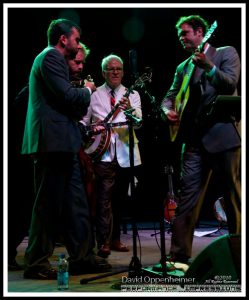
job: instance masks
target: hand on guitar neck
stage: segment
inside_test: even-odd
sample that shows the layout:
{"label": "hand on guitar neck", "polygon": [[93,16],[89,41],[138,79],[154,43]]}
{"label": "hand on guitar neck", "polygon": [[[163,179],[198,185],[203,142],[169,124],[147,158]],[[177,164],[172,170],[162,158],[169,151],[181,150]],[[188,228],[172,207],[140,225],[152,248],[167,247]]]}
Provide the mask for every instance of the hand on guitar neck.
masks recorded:
{"label": "hand on guitar neck", "polygon": [[119,102],[119,108],[123,110],[127,110],[131,109],[131,106],[130,101],[128,97],[122,97]]}
{"label": "hand on guitar neck", "polygon": [[207,57],[203,52],[201,52],[197,49],[194,54],[192,58],[193,63],[198,67],[204,69],[207,73],[211,71],[214,65]]}

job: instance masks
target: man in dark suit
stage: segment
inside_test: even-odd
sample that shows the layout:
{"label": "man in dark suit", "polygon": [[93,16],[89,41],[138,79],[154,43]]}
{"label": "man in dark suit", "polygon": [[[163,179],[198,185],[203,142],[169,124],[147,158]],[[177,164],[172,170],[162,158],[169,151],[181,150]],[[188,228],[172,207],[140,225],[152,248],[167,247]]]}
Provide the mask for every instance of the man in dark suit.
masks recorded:
{"label": "man in dark suit", "polygon": [[[219,95],[237,95],[237,89],[240,73],[240,60],[237,51],[231,46],[216,48],[212,47],[204,38],[208,29],[207,21],[197,15],[180,18],[176,25],[179,39],[184,49],[191,53],[191,57],[177,67],[173,83],[162,102],[162,117],[169,122],[171,140],[177,143],[183,144],[182,153],[180,196],[175,218],[172,227],[172,236],[169,260],[187,263],[191,256],[193,236],[195,225],[198,218],[202,200],[201,196],[211,168],[218,167],[222,178],[224,195],[229,232],[240,235],[241,221],[241,216],[240,212],[241,204],[240,161],[240,148],[239,119],[229,112],[221,114],[216,113],[211,114],[211,105]],[[187,99],[185,108],[181,104]]]}
{"label": "man in dark suit", "polygon": [[74,22],[64,19],[59,19],[51,22],[48,31],[48,46],[36,57],[32,67],[29,79],[29,100],[23,142],[22,153],[33,157],[35,174],[35,200],[33,208],[29,238],[29,243],[25,253],[25,265],[24,278],[47,279],[56,279],[57,273],[51,266],[49,258],[53,253],[56,238],[59,232],[63,234],[63,238],[69,257],[69,271],[72,276],[85,273],[105,271],[111,267],[106,261],[93,255],[92,248],[93,244],[89,210],[83,183],[78,154],[81,144],[81,136],[77,123],[86,112],[90,101],[90,95],[96,88],[93,82],[86,82],[84,88],[75,88],[70,84],[67,60],[74,58],[78,51],[81,30]]}

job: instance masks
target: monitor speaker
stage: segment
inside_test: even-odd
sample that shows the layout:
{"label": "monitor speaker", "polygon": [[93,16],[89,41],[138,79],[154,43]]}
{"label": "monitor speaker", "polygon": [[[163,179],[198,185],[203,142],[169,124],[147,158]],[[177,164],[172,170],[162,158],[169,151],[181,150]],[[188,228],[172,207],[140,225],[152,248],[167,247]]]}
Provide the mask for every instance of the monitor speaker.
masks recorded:
{"label": "monitor speaker", "polygon": [[190,278],[194,279],[194,283],[202,284],[215,283],[213,282],[220,283],[236,283],[240,284],[241,278],[241,236],[233,234],[230,235],[226,234],[216,239],[201,252],[193,261],[189,268],[185,274],[185,278]]}

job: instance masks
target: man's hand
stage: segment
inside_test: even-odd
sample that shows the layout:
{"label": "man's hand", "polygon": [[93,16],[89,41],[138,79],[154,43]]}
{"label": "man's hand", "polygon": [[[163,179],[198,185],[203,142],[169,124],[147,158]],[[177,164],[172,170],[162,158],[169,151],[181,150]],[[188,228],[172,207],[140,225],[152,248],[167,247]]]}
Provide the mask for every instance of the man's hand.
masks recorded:
{"label": "man's hand", "polygon": [[92,92],[96,91],[96,87],[94,83],[95,82],[85,80],[84,87],[86,87],[90,88]]}
{"label": "man's hand", "polygon": [[179,117],[178,113],[174,110],[170,110],[165,108],[162,108],[161,111],[161,116],[163,120],[168,120],[170,122],[175,123],[179,122]]}
{"label": "man's hand", "polygon": [[129,98],[125,97],[123,97],[119,102],[119,108],[123,110],[127,110],[131,109],[131,106]]}
{"label": "man's hand", "polygon": [[197,50],[196,52],[195,50],[194,56],[192,58],[194,64],[199,67],[203,69],[207,72],[211,71],[214,65],[206,56],[204,53],[200,52]]}
{"label": "man's hand", "polygon": [[91,124],[92,130],[94,135],[102,132],[107,129],[105,127],[102,120],[97,120],[96,122]]}

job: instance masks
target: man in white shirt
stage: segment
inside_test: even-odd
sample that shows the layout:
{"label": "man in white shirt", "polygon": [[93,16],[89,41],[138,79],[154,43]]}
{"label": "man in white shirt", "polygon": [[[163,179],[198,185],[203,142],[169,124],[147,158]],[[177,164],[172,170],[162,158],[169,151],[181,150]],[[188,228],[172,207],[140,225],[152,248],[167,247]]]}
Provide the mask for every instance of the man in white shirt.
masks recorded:
{"label": "man in white shirt", "polygon": [[[112,54],[104,58],[101,65],[103,78],[105,79],[105,83],[94,92],[91,97],[91,103],[88,109],[88,113],[83,119],[84,124],[97,123],[103,121],[114,123],[118,123],[121,125],[107,129],[96,137],[95,141],[100,141],[94,150],[93,145],[85,151],[89,153],[94,160],[94,167],[96,178],[96,223],[96,239],[98,250],[98,256],[106,257],[111,253],[111,249],[118,251],[125,252],[130,250],[120,240],[121,207],[126,198],[130,180],[129,125],[128,127],[126,113],[129,112],[134,119],[140,121],[142,117],[141,102],[140,97],[137,91],[129,92],[121,83],[124,74],[123,67],[123,60],[118,56]],[[141,161],[138,145],[138,140],[133,128],[134,146],[134,174],[138,174]],[[133,124],[135,129],[141,125]],[[117,108],[116,103],[119,103]]]}

